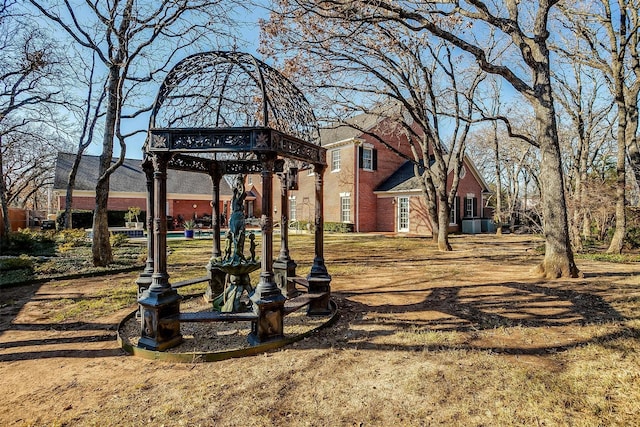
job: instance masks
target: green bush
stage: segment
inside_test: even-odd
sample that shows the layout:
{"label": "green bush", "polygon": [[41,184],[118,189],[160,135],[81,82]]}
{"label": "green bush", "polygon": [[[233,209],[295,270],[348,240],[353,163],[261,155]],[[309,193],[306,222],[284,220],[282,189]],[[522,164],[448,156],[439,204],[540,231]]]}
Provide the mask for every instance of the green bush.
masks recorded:
{"label": "green bush", "polygon": [[12,270],[20,270],[22,269],[33,270],[33,264],[32,260],[28,257],[24,256],[20,256],[20,257],[0,258],[0,271],[4,272]]}
{"label": "green bush", "polygon": [[626,230],[625,241],[625,245],[631,249],[640,248],[640,227],[631,227]]}
{"label": "green bush", "polygon": [[128,242],[128,236],[124,233],[110,233],[110,243],[112,247],[119,247]]}
{"label": "green bush", "polygon": [[53,255],[55,252],[54,231],[48,231],[43,232],[39,231],[34,231],[27,229],[22,229],[18,231],[9,233],[7,237],[0,242],[0,255],[18,255],[22,254],[37,255]]}
{"label": "green bush", "polygon": [[87,234],[83,229],[69,229],[60,231],[57,235],[58,251],[65,252],[75,247],[89,246],[90,244]]}
{"label": "green bush", "polygon": [[300,230],[304,231],[311,230],[313,226],[309,221],[303,220],[293,220],[289,222],[289,225],[290,229]]}
{"label": "green bush", "polygon": [[26,256],[22,255],[18,257],[0,258],[0,286],[6,284],[26,281],[32,279],[34,276],[34,265],[32,259]]}
{"label": "green bush", "polygon": [[354,224],[350,223],[334,222],[324,222],[324,231],[331,232],[346,233],[350,233],[354,231]]}

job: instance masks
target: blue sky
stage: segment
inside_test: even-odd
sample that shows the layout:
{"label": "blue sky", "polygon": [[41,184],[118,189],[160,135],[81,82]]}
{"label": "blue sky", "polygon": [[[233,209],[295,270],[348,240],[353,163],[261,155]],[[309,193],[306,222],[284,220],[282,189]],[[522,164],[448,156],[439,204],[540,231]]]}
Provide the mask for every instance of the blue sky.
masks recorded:
{"label": "blue sky", "polygon": [[[240,36],[244,44],[238,48],[244,52],[250,53],[258,57],[257,50],[259,46],[259,29],[258,22],[260,18],[267,19],[268,13],[264,8],[254,7],[252,11],[239,14],[241,22]],[[142,132],[127,140],[127,145],[126,158],[142,159],[142,146],[146,137]],[[123,132],[126,133],[139,129],[147,129],[148,125],[148,115],[127,122],[123,122]],[[102,150],[102,141],[98,138],[93,143],[85,152],[85,154],[94,155],[100,155]],[[119,144],[115,141],[114,148],[114,156],[119,156],[120,152]],[[149,95],[151,100],[157,96],[155,92]]]}

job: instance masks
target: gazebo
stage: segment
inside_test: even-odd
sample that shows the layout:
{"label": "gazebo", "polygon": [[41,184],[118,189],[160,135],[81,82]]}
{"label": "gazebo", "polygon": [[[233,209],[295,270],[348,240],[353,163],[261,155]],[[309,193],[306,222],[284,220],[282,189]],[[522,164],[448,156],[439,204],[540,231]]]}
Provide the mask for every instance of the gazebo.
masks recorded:
{"label": "gazebo", "polygon": [[[151,114],[147,138],[143,147],[144,155],[143,167],[147,178],[148,257],[144,271],[137,280],[141,320],[141,337],[137,346],[150,350],[163,350],[178,345],[182,340],[179,323],[187,321],[227,321],[248,320],[252,322],[250,341],[257,344],[283,337],[283,316],[297,307],[307,305],[307,314],[327,314],[330,310],[330,277],[325,266],[323,252],[323,173],[326,168],[326,150],[320,146],[317,123],[310,107],[303,95],[291,82],[273,68],[246,53],[216,51],[195,54],[179,62],[167,75],[158,92]],[[252,310],[246,313],[180,313],[181,296],[169,281],[167,270],[167,169],[178,169],[198,172],[210,176],[212,201],[212,259],[221,258],[220,201],[219,184],[224,175],[257,174],[261,176],[263,192],[260,223],[262,237],[259,280],[251,296]],[[287,217],[288,191],[297,186],[297,172],[300,167],[312,168],[315,175],[314,263],[306,278],[296,278],[296,264],[289,256]],[[280,251],[276,260],[273,254],[273,185],[274,175],[281,179]],[[223,290],[225,273],[209,266],[207,296],[211,299]],[[292,302],[284,294],[293,280],[304,281],[307,292]]]}

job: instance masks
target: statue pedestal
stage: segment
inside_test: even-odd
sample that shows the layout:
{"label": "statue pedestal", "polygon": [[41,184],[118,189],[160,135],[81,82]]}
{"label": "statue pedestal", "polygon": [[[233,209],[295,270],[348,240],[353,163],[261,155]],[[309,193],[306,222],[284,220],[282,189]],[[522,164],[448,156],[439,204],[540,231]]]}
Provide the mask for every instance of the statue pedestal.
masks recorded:
{"label": "statue pedestal", "polygon": [[274,281],[272,274],[262,274],[259,282],[250,298],[253,304],[254,311],[258,316],[258,320],[252,322],[252,330],[248,338],[249,342],[253,345],[267,341],[283,338],[283,317],[284,305],[286,298],[282,294]]}
{"label": "statue pedestal", "polygon": [[330,300],[330,286],[331,278],[330,276],[316,277],[309,275],[307,279],[309,285],[308,292],[311,293],[326,293],[325,297],[312,301],[307,310],[307,315],[327,315],[331,313]]}
{"label": "statue pedestal", "polygon": [[173,288],[157,290],[149,289],[144,291],[142,296],[138,301],[141,307],[141,337],[138,343],[138,346],[145,349],[162,351],[175,346],[182,342],[182,336],[180,332],[180,323],[178,319],[181,297]]}
{"label": "statue pedestal", "polygon": [[283,321],[284,299],[280,301],[268,302],[254,302],[254,311],[258,316],[258,320],[252,321],[251,330],[248,340],[251,345],[255,345],[269,341],[283,338]]}
{"label": "statue pedestal", "polygon": [[292,260],[275,260],[273,264],[273,271],[276,284],[282,293],[286,295],[289,298],[295,297],[295,286],[293,283],[289,284],[288,278],[296,276],[296,270],[297,264]]}

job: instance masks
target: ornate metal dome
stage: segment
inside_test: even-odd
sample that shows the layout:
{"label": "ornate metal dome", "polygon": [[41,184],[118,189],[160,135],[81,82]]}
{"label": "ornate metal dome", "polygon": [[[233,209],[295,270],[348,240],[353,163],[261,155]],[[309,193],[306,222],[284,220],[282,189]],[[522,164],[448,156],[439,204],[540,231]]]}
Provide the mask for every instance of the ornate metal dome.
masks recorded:
{"label": "ornate metal dome", "polygon": [[320,145],[317,122],[308,102],[303,95],[292,83],[276,70],[247,53],[219,51],[194,54],[179,62],[168,74],[160,88],[152,110],[149,129],[176,129],[257,128],[261,127],[270,128],[311,144]]}

